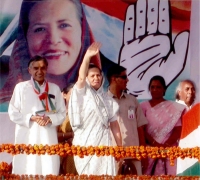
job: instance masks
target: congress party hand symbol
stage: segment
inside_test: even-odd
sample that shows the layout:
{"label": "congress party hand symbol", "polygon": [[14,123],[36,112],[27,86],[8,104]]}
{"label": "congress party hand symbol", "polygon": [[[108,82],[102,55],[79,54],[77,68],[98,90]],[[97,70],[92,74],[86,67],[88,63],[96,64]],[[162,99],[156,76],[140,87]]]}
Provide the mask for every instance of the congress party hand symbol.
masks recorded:
{"label": "congress party hand symbol", "polygon": [[186,62],[189,42],[189,31],[180,32],[174,37],[173,37],[171,25],[171,16],[170,5],[167,0],[138,0],[137,3],[130,5],[127,10],[124,25],[124,30],[123,45],[122,45],[119,57],[119,64],[127,68],[127,72],[129,80],[127,87],[129,93],[139,97],[139,99],[145,98],[149,98],[148,85],[150,78],[155,75],[159,75],[163,76],[168,86],[183,70]]}

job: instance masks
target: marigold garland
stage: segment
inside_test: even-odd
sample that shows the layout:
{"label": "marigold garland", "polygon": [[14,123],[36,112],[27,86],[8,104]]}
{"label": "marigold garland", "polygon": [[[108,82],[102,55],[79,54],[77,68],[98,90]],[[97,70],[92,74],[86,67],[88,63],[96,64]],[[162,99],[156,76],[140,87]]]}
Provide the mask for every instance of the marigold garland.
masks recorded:
{"label": "marigold garland", "polygon": [[12,168],[11,164],[9,165],[5,162],[1,162],[0,165],[0,173],[3,172],[10,173]]}
{"label": "marigold garland", "polygon": [[[174,146],[170,147],[163,148],[165,147],[134,146],[124,147],[114,146],[116,147],[110,146],[97,146],[99,147],[90,146],[86,147],[82,146],[71,146],[67,143],[63,144],[59,144],[48,146],[50,145],[39,145],[35,144],[35,145],[18,144],[12,145],[14,144],[0,144],[0,152],[6,152],[13,155],[21,154],[25,153],[26,154],[34,154],[41,155],[45,154],[54,155],[56,154],[60,156],[76,155],[82,158],[89,155],[103,156],[107,156],[112,155],[113,157],[120,158],[131,157],[139,160],[149,157],[154,159],[157,158],[170,158],[170,164],[174,166],[174,159],[179,157],[183,159],[187,157],[190,158],[197,158],[200,162],[200,147],[188,148],[182,148]],[[58,176],[50,175],[46,176],[38,175],[24,175],[18,176],[20,175],[11,174],[11,166],[4,162],[0,162],[0,175],[1,179],[14,179],[19,180],[17,179],[24,180],[33,179],[37,180],[41,179],[48,180],[58,179],[59,180],[70,179],[77,180],[75,179],[84,180],[100,180],[104,179],[105,180],[120,180],[124,179],[129,180],[129,179],[146,180],[150,179],[153,180],[170,180],[174,179],[179,180],[189,180],[187,179],[195,180],[200,177],[194,176],[172,176],[168,175],[156,176],[150,176],[144,175],[140,176],[134,175],[123,175],[113,176],[103,175],[99,176],[91,175],[90,176],[86,175],[79,175],[81,176],[70,174],[62,175]]]}
{"label": "marigold garland", "polygon": [[119,158],[131,157],[135,159],[141,160],[143,158],[147,158],[147,157],[155,159],[156,158],[169,158],[170,160],[171,165],[174,165],[174,160],[179,157],[182,159],[187,158],[185,157],[191,158],[195,158],[199,160],[200,162],[200,147],[188,148],[181,148],[176,146],[170,147],[165,147],[167,148],[161,147],[139,146],[130,146],[126,147],[114,146],[116,147],[110,146],[100,146],[96,147],[92,146],[84,147],[86,146],[75,146],[73,145],[71,146],[67,143],[64,144],[46,145],[39,144],[41,145],[34,144],[36,145],[17,144],[13,145],[14,144],[1,144],[0,147],[0,152],[5,152],[9,153],[13,155],[22,154],[24,153],[28,155],[28,154],[32,154],[43,155],[43,154],[54,155],[56,154],[63,157],[66,156],[71,155],[75,155],[81,157],[79,158],[84,158],[84,156],[92,155],[101,156],[108,156],[110,155],[114,157]]}
{"label": "marigold garland", "polygon": [[41,175],[21,175],[11,174],[4,172],[1,171],[1,168],[0,170],[0,177],[1,179],[12,180],[35,180],[125,180],[123,179],[128,180],[175,180],[173,179],[180,180],[198,180],[199,178],[199,176],[179,176],[165,175],[155,176],[143,175],[139,176],[135,175],[119,175],[115,176],[103,175],[75,175],[71,174],[61,175],[55,176],[57,175],[49,175],[45,176]]}

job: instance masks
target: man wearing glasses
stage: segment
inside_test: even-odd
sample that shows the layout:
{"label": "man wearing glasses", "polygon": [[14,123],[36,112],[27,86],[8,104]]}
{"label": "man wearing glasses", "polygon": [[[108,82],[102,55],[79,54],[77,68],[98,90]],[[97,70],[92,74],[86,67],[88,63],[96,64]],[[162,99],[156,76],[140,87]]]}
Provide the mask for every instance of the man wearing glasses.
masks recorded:
{"label": "man wearing glasses", "polygon": [[[147,124],[147,121],[137,100],[135,97],[129,94],[125,93],[128,80],[128,78],[126,72],[126,68],[116,65],[110,68],[107,72],[107,77],[109,84],[108,94],[112,97],[118,102],[119,106],[118,122],[120,126],[120,129],[122,134],[123,146],[134,146],[145,145],[145,141],[143,129],[143,126]],[[142,174],[141,162],[135,159],[130,158],[126,158],[122,164],[128,164],[128,165],[132,171],[128,173],[140,175]],[[134,172],[134,165],[135,167],[137,172]],[[143,162],[143,166],[147,165],[145,164],[147,163]],[[125,172],[118,172],[123,174],[127,172]]]}

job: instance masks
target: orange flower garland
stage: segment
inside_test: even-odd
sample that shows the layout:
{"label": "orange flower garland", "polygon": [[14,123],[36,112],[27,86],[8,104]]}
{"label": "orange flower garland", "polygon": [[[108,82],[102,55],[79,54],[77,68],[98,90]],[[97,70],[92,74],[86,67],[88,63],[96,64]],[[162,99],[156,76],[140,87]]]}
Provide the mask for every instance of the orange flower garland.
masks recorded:
{"label": "orange flower garland", "polygon": [[[45,154],[54,155],[56,154],[60,156],[76,155],[82,158],[89,155],[104,156],[108,156],[110,155],[114,157],[119,158],[131,157],[140,160],[147,157],[155,159],[156,158],[169,158],[171,165],[174,165],[174,159],[179,157],[183,159],[187,157],[190,158],[197,158],[200,162],[200,147],[190,148],[170,147],[165,148],[163,147],[136,146],[122,147],[114,146],[116,147],[110,146],[101,146],[95,147],[91,146],[85,147],[71,145],[67,144],[58,144],[49,146],[49,145],[36,145],[14,144],[16,145],[10,144],[0,144],[0,152],[6,152],[13,155],[21,154],[25,153],[26,154],[34,154],[41,155]],[[149,179],[154,180],[170,180],[174,179],[179,180],[195,180],[199,178],[195,176],[172,176],[168,175],[156,176],[150,176],[144,175],[140,176],[132,175],[123,175],[113,176],[103,175],[99,176],[91,175],[90,176],[86,175],[82,175],[78,176],[78,175],[69,174],[58,176],[50,175],[46,176],[38,175],[24,175],[18,176],[20,175],[11,174],[11,166],[4,162],[0,162],[0,179],[14,179],[19,180],[17,179],[24,180],[33,179],[37,180],[41,179],[50,180],[56,179],[61,180],[67,179],[94,180],[120,180],[125,179],[130,180],[128,179],[147,180]]]}
{"label": "orange flower garland", "polygon": [[[45,176],[41,175],[21,175],[11,174],[4,169],[4,167],[8,167],[9,166],[7,163],[3,162],[1,163],[0,164],[0,177],[1,179],[12,180],[53,180],[124,180],[122,179],[131,180],[174,180],[172,179],[181,180],[195,180],[199,179],[199,176],[175,176],[169,175],[153,176],[143,175],[139,176],[135,175],[119,175],[115,176],[103,175],[96,176],[98,175],[75,175],[71,174],[61,175],[55,176],[57,175],[49,175]],[[3,166],[3,171],[2,169]]]}
{"label": "orange flower garland", "polygon": [[57,144],[49,146],[50,145],[32,145],[18,144],[12,145],[14,144],[1,144],[0,147],[0,152],[6,152],[14,155],[26,153],[24,154],[34,154],[41,155],[45,154],[52,155],[58,154],[56,155],[62,156],[75,155],[81,157],[79,158],[84,158],[84,156],[92,155],[101,156],[108,156],[110,155],[116,158],[120,158],[131,157],[135,159],[141,160],[143,158],[147,158],[147,157],[155,159],[156,158],[169,158],[172,166],[174,163],[174,159],[178,158],[179,157],[183,159],[187,157],[190,158],[195,158],[199,160],[200,162],[200,147],[190,148],[184,148],[176,147],[176,146],[164,148],[165,147],[135,146],[124,147],[114,146],[116,147],[110,146],[100,146],[96,147],[90,146],[86,147],[82,146],[73,146],[75,145],[70,146],[70,145],[66,143],[64,144]]}
{"label": "orange flower garland", "polygon": [[12,166],[7,164],[6,162],[1,162],[0,165],[0,172],[4,172],[9,173],[11,172]]}
{"label": "orange flower garland", "polygon": [[115,176],[103,175],[96,176],[98,175],[75,175],[71,174],[61,175],[55,176],[57,175],[49,175],[45,176],[41,175],[23,175],[11,174],[10,171],[11,166],[4,162],[1,162],[0,165],[0,178],[2,179],[6,179],[25,180],[31,180],[29,179],[40,180],[42,179],[47,180],[67,180],[71,179],[76,180],[103,180],[120,180],[125,179],[129,180],[133,179],[142,180],[174,180],[172,179],[181,180],[196,180],[200,178],[196,176],[185,176],[187,177],[181,176],[164,175],[158,176],[152,176],[144,175],[140,176],[134,175],[119,175]]}

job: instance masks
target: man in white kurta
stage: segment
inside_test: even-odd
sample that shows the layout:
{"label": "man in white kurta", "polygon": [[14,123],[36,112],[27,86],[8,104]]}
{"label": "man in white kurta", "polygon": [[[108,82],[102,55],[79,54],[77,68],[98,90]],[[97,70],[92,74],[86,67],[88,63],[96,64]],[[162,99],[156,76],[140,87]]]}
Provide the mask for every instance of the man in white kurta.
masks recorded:
{"label": "man in white kurta", "polygon": [[[46,71],[48,65],[47,61],[39,60],[29,63],[29,73],[32,75],[31,80],[23,82],[18,83],[15,88],[12,97],[10,101],[8,112],[11,120],[16,123],[15,134],[15,144],[27,144],[35,145],[33,144],[51,145],[58,144],[56,127],[64,121],[66,112],[64,101],[61,94],[60,90],[58,86],[52,83],[48,83],[45,79]],[[28,155],[24,154],[14,155],[13,162],[13,169],[12,173],[23,175],[21,174],[44,175],[51,174],[58,175],[59,171],[59,166],[60,164],[58,155],[36,155],[30,154]],[[39,113],[38,111],[42,111],[45,107],[45,100],[40,100],[39,97],[45,90],[48,84],[48,97],[51,99],[46,106],[49,106],[49,111],[44,110],[44,111]],[[34,83],[39,89],[39,95],[35,91]]]}

